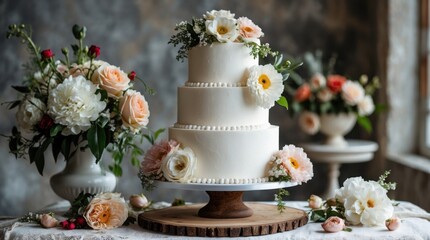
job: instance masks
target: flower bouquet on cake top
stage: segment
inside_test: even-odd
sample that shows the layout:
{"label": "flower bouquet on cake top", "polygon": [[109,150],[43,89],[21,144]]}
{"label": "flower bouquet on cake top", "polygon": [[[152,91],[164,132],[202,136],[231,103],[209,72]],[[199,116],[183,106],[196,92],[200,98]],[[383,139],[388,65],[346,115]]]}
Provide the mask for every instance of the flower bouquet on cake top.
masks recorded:
{"label": "flower bouquet on cake top", "polygon": [[[126,72],[114,65],[99,59],[102,52],[101,48],[95,45],[87,46],[83,44],[86,34],[86,28],[74,24],[72,31],[77,44],[71,44],[71,50],[66,47],[61,49],[61,54],[55,54],[51,49],[41,50],[32,40],[30,27],[23,25],[10,25],[7,38],[15,37],[20,39],[28,48],[32,58],[26,66],[27,74],[22,85],[12,87],[20,93],[19,99],[9,103],[9,109],[17,108],[17,126],[13,127],[11,136],[8,136],[10,152],[17,157],[29,157],[30,163],[34,163],[42,176],[45,163],[44,153],[52,145],[52,153],[56,162],[61,153],[67,161],[79,152],[89,149],[96,162],[100,160],[105,149],[111,150],[113,158],[113,163],[109,168],[117,176],[122,176],[121,163],[129,150],[131,151],[131,161],[133,165],[140,165],[137,156],[143,153],[135,140],[135,136],[142,136],[147,125],[150,114],[149,107],[144,95],[134,89],[134,80],[139,79],[134,71]],[[149,94],[153,93],[142,80],[143,85]],[[58,58],[62,53],[63,59]]]}
{"label": "flower bouquet on cake top", "polygon": [[379,79],[376,77],[370,79],[365,75],[361,75],[358,80],[352,79],[334,72],[334,66],[336,61],[335,57],[330,58],[327,64],[323,64],[322,51],[318,51],[314,54],[308,52],[304,55],[303,60],[307,72],[302,74],[293,73],[291,76],[292,80],[286,86],[286,91],[292,100],[291,106],[292,112],[299,115],[299,124],[301,128],[305,133],[313,135],[320,131],[327,135],[327,144],[341,144],[345,143],[343,136],[353,128],[356,122],[368,132],[372,132],[372,126],[368,116],[381,106],[375,106],[373,98],[374,93],[379,87]]}

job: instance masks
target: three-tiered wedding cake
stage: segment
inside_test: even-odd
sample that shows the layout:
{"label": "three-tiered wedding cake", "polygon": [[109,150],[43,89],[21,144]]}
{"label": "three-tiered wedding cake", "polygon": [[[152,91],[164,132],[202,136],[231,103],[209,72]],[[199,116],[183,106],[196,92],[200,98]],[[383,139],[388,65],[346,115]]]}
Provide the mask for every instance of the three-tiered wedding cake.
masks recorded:
{"label": "three-tiered wedding cake", "polygon": [[246,183],[266,181],[267,171],[267,165],[273,153],[278,150],[279,132],[278,126],[274,126],[269,123],[269,110],[258,105],[247,84],[248,72],[251,67],[258,65],[258,59],[250,55],[250,49],[242,43],[213,43],[212,45],[196,47],[190,50],[188,55],[189,77],[184,86],[178,88],[178,112],[177,123],[169,129],[169,138],[179,142],[181,146],[191,148],[197,160],[195,170],[191,182],[214,183]]}

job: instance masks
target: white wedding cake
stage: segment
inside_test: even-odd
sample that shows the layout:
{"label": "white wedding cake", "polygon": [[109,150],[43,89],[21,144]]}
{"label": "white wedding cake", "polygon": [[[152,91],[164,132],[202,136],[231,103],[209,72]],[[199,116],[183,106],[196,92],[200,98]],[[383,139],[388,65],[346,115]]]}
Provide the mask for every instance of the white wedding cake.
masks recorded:
{"label": "white wedding cake", "polygon": [[[201,19],[194,18],[191,22],[183,21],[176,26],[177,34],[173,35],[169,42],[176,46],[180,46],[177,57],[178,60],[188,58],[188,78],[184,85],[178,88],[177,121],[168,131],[169,139],[156,143],[146,152],[139,176],[145,189],[150,189],[154,180],[193,184],[251,184],[272,181],[289,181],[302,182],[311,176],[312,165],[303,150],[289,144],[279,151],[279,127],[269,124],[269,109],[277,103],[282,106],[287,107],[286,99],[282,95],[284,88],[284,83],[294,66],[289,60],[282,61],[282,55],[271,50],[268,44],[261,44],[259,38],[264,35],[260,28],[246,17],[235,18],[230,11],[220,10],[207,12]],[[274,64],[259,65],[259,57],[267,57],[268,55],[275,56]]]}
{"label": "white wedding cake", "polygon": [[196,47],[189,51],[188,56],[189,76],[185,86],[178,87],[178,112],[177,123],[169,129],[169,138],[175,140],[183,147],[190,147],[196,156],[196,166],[192,177],[188,182],[205,183],[249,183],[267,181],[267,165],[272,156],[279,148],[279,127],[269,124],[269,110],[258,105],[247,84],[248,70],[253,66],[258,65],[258,59],[250,55],[250,49],[242,43],[227,42],[229,43],[213,43],[212,45]]}

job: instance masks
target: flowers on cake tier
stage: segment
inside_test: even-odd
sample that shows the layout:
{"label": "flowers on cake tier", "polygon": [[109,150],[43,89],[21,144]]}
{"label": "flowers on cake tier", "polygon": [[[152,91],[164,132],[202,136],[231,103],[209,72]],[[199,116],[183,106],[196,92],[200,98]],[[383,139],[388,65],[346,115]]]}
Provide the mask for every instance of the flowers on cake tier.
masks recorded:
{"label": "flowers on cake tier", "polygon": [[307,155],[302,149],[291,144],[283,147],[283,149],[278,151],[272,155],[269,165],[270,168],[268,172],[269,176],[269,181],[290,181],[294,182],[298,184],[305,183],[313,177],[313,166],[310,160]]}
{"label": "flowers on cake tier", "polygon": [[204,14],[202,18],[193,18],[191,22],[183,21],[175,26],[177,33],[171,37],[169,43],[175,46],[180,45],[177,56],[177,60],[182,60],[188,57],[188,51],[194,47],[210,45],[214,43],[239,43],[243,44],[250,49],[250,53],[254,58],[258,57],[265,58],[269,56],[275,57],[274,64],[269,64],[262,66],[254,66],[248,69],[247,84],[258,105],[264,108],[271,108],[275,102],[284,107],[288,108],[288,103],[286,99],[282,94],[284,90],[284,83],[288,78],[290,72],[301,65],[301,63],[294,64],[287,60],[283,63],[281,54],[277,51],[273,51],[268,44],[261,44],[259,39],[265,35],[259,26],[246,17],[240,17],[236,19],[234,14],[226,10],[213,10]]}
{"label": "flowers on cake tier", "polygon": [[32,40],[30,35],[31,31],[29,27],[24,25],[10,25],[7,37],[17,37],[27,44],[32,55],[25,82],[20,86],[12,87],[22,94],[18,100],[10,102],[10,109],[17,107],[17,126],[12,128],[12,134],[9,138],[10,151],[17,157],[24,157],[29,156],[31,162],[35,163],[40,174],[42,174],[45,162],[44,153],[51,144],[53,155],[56,161],[60,153],[68,160],[73,154],[72,145],[78,146],[81,141],[87,141],[87,146],[99,162],[105,148],[112,151],[114,162],[110,167],[115,175],[120,176],[122,159],[128,150],[132,150],[132,163],[136,164],[140,149],[133,141],[134,136],[141,136],[148,123],[150,114],[149,107],[144,95],[134,90],[134,80],[139,79],[134,71],[127,73],[118,67],[98,59],[101,53],[100,47],[93,45],[89,47],[82,44],[86,34],[86,28],[77,25],[73,26],[73,34],[78,43],[72,46],[74,57],[70,57],[68,48],[61,49],[63,59],[57,59],[53,51],[49,49],[41,51]]}
{"label": "flowers on cake tier", "polygon": [[291,105],[294,112],[299,114],[299,124],[303,131],[312,135],[317,133],[320,129],[320,116],[323,114],[329,114],[352,113],[358,116],[357,121],[366,131],[371,131],[371,124],[368,116],[374,112],[376,107],[373,100],[372,96],[379,87],[379,80],[376,76],[370,80],[367,75],[361,75],[358,80],[350,79],[343,75],[334,74],[332,69],[335,61],[331,58],[329,69],[324,72],[325,66],[323,66],[321,51],[315,55],[308,53],[304,55],[304,64],[308,69],[308,73],[303,73],[303,78],[298,74],[292,75],[292,80],[286,86],[286,91],[290,96],[293,102]]}
{"label": "flowers on cake tier", "polygon": [[309,205],[312,209],[310,218],[314,221],[326,222],[322,226],[327,232],[333,232],[343,230],[344,224],[339,224],[343,227],[339,229],[334,226],[345,220],[347,225],[362,225],[367,227],[374,226],[383,226],[387,224],[387,220],[391,221],[395,221],[393,216],[394,210],[392,201],[387,197],[387,191],[395,189],[396,183],[388,183],[384,182],[389,174],[389,170],[380,177],[378,181],[366,181],[361,177],[356,177],[348,178],[340,189],[336,190],[335,197],[327,200],[323,204],[319,197],[312,195],[309,201]]}

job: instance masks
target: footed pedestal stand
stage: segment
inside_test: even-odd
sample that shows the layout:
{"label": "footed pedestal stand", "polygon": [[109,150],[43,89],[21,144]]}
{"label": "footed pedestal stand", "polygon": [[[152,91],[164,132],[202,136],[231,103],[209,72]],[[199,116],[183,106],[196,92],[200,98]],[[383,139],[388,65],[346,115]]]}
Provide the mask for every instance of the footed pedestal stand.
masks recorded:
{"label": "footed pedestal stand", "polygon": [[229,237],[252,236],[271,234],[295,229],[304,225],[308,222],[307,214],[301,210],[287,207],[283,212],[279,212],[276,205],[251,202],[243,202],[242,198],[244,191],[266,190],[284,188],[297,185],[293,183],[280,183],[276,182],[249,184],[184,184],[165,182],[157,182],[157,187],[187,190],[197,190],[206,191],[210,198],[207,204],[196,204],[173,207],[145,212],[139,215],[138,220],[139,225],[146,229],[171,235],[188,236],[213,237]]}

